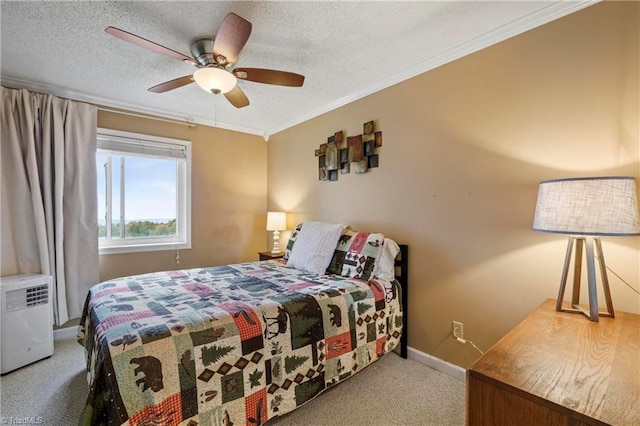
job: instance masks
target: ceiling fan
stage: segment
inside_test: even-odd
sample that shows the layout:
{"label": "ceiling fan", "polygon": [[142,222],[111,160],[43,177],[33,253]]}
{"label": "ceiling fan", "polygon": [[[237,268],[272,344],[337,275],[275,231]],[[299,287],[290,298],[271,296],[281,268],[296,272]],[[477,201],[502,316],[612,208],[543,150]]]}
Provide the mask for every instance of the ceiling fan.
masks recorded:
{"label": "ceiling fan", "polygon": [[109,34],[157,53],[163,54],[188,63],[198,68],[193,74],[170,80],[147,89],[155,93],[161,93],[187,85],[195,81],[202,89],[215,94],[223,94],[235,108],[240,108],[250,105],[247,97],[237,84],[237,79],[249,81],[283,86],[298,87],[303,86],[304,76],[290,72],[258,68],[234,68],[237,62],[239,54],[249,38],[252,28],[252,23],[233,13],[229,13],[224,19],[217,34],[214,39],[199,39],[192,43],[191,50],[193,58],[123,30],[110,26],[104,30]]}

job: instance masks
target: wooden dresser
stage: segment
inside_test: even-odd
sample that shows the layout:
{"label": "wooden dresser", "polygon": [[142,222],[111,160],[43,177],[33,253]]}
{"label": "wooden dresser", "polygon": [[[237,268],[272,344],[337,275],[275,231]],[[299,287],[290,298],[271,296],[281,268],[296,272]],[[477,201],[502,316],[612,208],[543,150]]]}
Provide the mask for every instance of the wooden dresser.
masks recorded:
{"label": "wooden dresser", "polygon": [[467,408],[466,419],[468,425],[640,425],[640,315],[616,311],[616,318],[600,317],[600,322],[594,324],[583,315],[555,312],[555,300],[549,299],[497,343],[467,371]]}

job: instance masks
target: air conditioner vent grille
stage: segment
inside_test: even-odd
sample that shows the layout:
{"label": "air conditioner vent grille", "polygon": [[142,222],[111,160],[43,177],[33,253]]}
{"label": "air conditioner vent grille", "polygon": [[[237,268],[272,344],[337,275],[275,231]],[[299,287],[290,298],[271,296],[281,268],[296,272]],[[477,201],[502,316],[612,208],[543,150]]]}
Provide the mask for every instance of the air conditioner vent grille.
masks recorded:
{"label": "air conditioner vent grille", "polygon": [[6,294],[7,313],[18,311],[24,309],[29,308],[48,303],[49,301],[49,297],[48,284],[43,284],[16,290],[8,291]]}

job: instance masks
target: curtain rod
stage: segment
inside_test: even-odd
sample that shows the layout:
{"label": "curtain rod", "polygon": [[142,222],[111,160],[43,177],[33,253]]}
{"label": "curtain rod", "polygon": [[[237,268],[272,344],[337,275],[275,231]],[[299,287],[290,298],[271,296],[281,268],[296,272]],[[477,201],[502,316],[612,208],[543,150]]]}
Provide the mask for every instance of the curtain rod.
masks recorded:
{"label": "curtain rod", "polygon": [[192,128],[198,127],[198,124],[194,122],[187,119],[182,120],[178,119],[166,118],[143,113],[132,112],[115,108],[111,108],[97,105],[96,106],[99,111],[114,113],[135,117],[148,119],[158,121],[166,122],[176,124],[184,125],[188,126]]}

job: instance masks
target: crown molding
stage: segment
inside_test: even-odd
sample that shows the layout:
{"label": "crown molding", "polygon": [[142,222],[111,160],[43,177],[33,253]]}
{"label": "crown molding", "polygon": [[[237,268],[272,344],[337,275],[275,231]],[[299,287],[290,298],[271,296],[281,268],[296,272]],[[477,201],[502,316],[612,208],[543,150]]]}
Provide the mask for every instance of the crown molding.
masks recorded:
{"label": "crown molding", "polygon": [[553,3],[548,6],[473,38],[441,52],[417,64],[370,85],[366,86],[355,92],[339,99],[313,111],[301,115],[291,120],[282,123],[267,130],[265,134],[272,135],[365,97],[465,56],[473,53],[530,30],[578,11],[600,2],[602,0],[587,0],[585,1],[561,1]]}
{"label": "crown molding", "polygon": [[20,88],[102,106],[121,109],[194,124],[199,124],[244,133],[261,136],[267,141],[270,136],[360,99],[448,63],[535,28],[583,9],[600,2],[602,0],[586,0],[582,1],[556,1],[541,9],[443,51],[415,65],[398,72],[384,79],[360,89],[331,103],[266,129],[260,129],[230,124],[201,117],[193,117],[181,115],[166,110],[147,107],[133,103],[122,102],[66,88],[37,83],[9,76],[0,75],[0,82],[7,87]]}
{"label": "crown molding", "polygon": [[73,100],[93,104],[99,108],[106,107],[120,109],[127,111],[142,113],[158,117],[177,121],[181,121],[190,124],[197,124],[265,137],[265,133],[263,129],[259,129],[235,125],[203,118],[181,115],[165,110],[145,107],[137,104],[117,101],[62,87],[58,87],[2,75],[0,79],[2,86],[19,89],[23,88],[38,93],[48,94]]}

